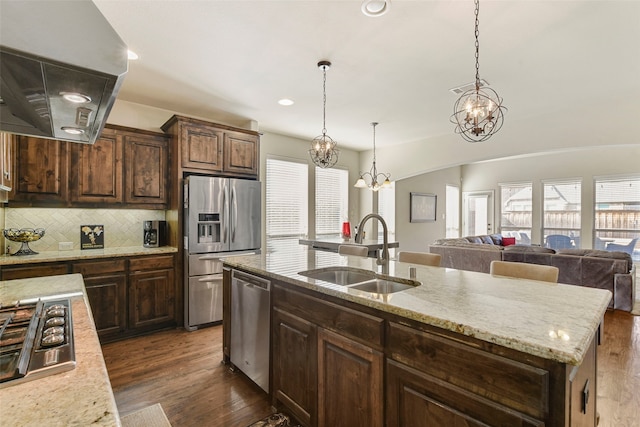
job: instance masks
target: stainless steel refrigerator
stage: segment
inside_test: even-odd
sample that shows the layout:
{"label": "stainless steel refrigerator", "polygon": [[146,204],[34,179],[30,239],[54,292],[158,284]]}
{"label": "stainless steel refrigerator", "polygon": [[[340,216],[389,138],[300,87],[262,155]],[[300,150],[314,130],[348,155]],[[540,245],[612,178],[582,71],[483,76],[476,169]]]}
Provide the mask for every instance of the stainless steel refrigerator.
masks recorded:
{"label": "stainless steel refrigerator", "polygon": [[222,259],[226,256],[244,254],[259,253],[261,244],[261,183],[257,181],[192,175],[185,178],[184,185],[184,194],[185,300],[185,329],[194,331],[199,326],[222,321]]}

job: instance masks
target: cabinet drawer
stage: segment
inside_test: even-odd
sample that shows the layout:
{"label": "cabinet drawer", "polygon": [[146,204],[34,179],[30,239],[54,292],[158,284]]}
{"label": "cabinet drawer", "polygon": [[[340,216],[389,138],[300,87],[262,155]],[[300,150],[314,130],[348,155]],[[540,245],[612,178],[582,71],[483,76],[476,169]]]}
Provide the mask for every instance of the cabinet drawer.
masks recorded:
{"label": "cabinet drawer", "polygon": [[130,271],[151,270],[167,268],[174,268],[174,255],[167,255],[165,256],[153,256],[141,258],[134,258],[130,259],[129,264]]}
{"label": "cabinet drawer", "polygon": [[544,419],[549,407],[549,372],[545,370],[494,354],[479,350],[452,340],[395,323],[390,322],[387,343],[390,357],[440,380],[445,381],[461,389],[540,419]]}
{"label": "cabinet drawer", "polygon": [[281,307],[287,311],[322,327],[339,333],[376,348],[381,348],[383,344],[384,328],[384,320],[380,318],[326,301],[275,285],[272,289],[272,300],[275,306]]}
{"label": "cabinet drawer", "polygon": [[72,272],[81,274],[84,276],[94,276],[109,273],[124,272],[126,268],[126,259],[119,259],[117,260],[84,262],[80,263],[74,263],[72,266]]}
{"label": "cabinet drawer", "polygon": [[66,263],[60,264],[42,264],[36,265],[32,264],[28,265],[23,265],[16,267],[2,267],[1,274],[3,280],[8,280],[28,278],[49,276],[58,275],[63,275],[68,273],[68,268]]}

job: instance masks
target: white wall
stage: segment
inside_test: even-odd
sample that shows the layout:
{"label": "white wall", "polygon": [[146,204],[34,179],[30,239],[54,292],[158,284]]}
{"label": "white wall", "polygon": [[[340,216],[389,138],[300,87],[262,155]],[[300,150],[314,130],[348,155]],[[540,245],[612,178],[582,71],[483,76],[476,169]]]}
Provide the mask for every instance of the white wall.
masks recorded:
{"label": "white wall", "polygon": [[[401,248],[407,250],[414,248],[418,250],[425,250],[424,244],[445,236],[445,225],[441,215],[444,211],[444,193],[446,184],[454,184],[457,176],[462,179],[461,192],[474,191],[493,190],[496,196],[494,207],[495,214],[494,223],[499,224],[498,220],[500,211],[499,184],[506,183],[533,182],[534,206],[542,195],[542,180],[577,178],[582,180],[582,215],[581,232],[584,248],[589,247],[593,230],[594,178],[608,176],[640,175],[640,145],[629,145],[592,148],[558,152],[550,154],[528,156],[469,164],[424,174],[398,181],[396,185],[396,227]],[[438,195],[437,212],[437,219],[436,223],[408,224],[408,193],[411,191],[434,193]],[[533,212],[532,242],[537,243],[541,242],[541,222],[542,212],[538,209]]]}
{"label": "white wall", "polygon": [[[445,200],[446,194],[446,185],[454,185],[460,187],[461,167],[453,167],[434,172],[396,181],[396,237],[400,245],[400,250],[419,251],[428,251],[428,245],[438,238],[443,238],[446,233],[446,224],[444,218],[446,204]],[[436,222],[410,222],[410,192],[436,194]]]}

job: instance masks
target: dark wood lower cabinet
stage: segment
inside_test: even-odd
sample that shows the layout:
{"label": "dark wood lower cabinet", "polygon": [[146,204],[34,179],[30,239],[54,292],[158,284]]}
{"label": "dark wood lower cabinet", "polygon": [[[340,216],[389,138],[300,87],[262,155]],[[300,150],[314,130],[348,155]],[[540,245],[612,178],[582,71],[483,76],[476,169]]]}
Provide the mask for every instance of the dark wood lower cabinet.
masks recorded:
{"label": "dark wood lower cabinet", "polygon": [[127,311],[125,302],[126,300],[126,274],[117,274],[84,278],[86,290],[98,335],[103,341],[117,336],[126,330],[126,319]]}
{"label": "dark wood lower cabinet", "polygon": [[318,426],[380,427],[384,425],[383,410],[384,406],[383,393],[383,357],[382,353],[348,338],[325,329],[318,328]]}
{"label": "dark wood lower cabinet", "polygon": [[154,328],[159,325],[170,325],[175,323],[175,300],[174,255],[132,258],[129,267],[129,328],[134,330],[141,329]]}
{"label": "dark wood lower cabinet", "polygon": [[103,259],[76,260],[66,262],[27,264],[4,266],[0,269],[1,279],[7,280],[75,273],[82,274],[95,325],[101,342],[109,342],[169,327],[176,326],[176,289],[174,255],[169,254]]}
{"label": "dark wood lower cabinet", "polygon": [[272,345],[274,362],[273,367],[272,386],[274,398],[285,405],[290,413],[303,424],[307,426],[316,425],[312,420],[317,420],[317,331],[317,327],[313,323],[275,307],[272,313]]}
{"label": "dark wood lower cabinet", "polygon": [[[594,336],[581,365],[575,366],[539,357],[439,328],[275,280],[270,276],[272,282],[271,357],[271,397],[273,406],[291,414],[305,427],[354,426],[422,427],[427,426],[596,427],[597,341]],[[224,286],[231,286],[227,274]]]}

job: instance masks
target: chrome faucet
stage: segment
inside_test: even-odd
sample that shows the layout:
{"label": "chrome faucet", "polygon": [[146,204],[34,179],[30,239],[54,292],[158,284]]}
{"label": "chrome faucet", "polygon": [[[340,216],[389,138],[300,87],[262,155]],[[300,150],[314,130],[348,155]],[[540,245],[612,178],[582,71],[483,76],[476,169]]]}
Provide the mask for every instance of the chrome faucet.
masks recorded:
{"label": "chrome faucet", "polygon": [[358,231],[354,239],[356,244],[361,244],[363,239],[362,240],[362,235],[364,232],[364,223],[371,218],[375,218],[382,224],[383,230],[383,247],[382,252],[378,254],[377,261],[375,262],[379,265],[382,265],[382,274],[388,274],[389,270],[389,262],[388,239],[388,232],[387,225],[383,218],[379,215],[374,213],[370,213],[363,218],[357,227]]}

